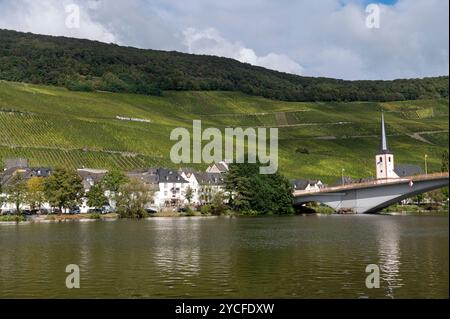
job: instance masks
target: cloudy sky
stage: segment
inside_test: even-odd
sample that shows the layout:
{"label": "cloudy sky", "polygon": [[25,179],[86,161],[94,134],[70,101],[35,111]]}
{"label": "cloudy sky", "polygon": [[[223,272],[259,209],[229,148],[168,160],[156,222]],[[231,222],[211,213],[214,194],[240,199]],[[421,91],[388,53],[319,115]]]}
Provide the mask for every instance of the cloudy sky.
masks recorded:
{"label": "cloudy sky", "polygon": [[[0,0],[0,28],[54,35],[61,35],[99,40],[137,47],[223,56],[281,71],[310,76],[323,76],[348,79],[385,79],[448,75],[449,71],[449,0],[443,0],[292,0],[85,0]],[[379,9],[379,28],[374,27],[374,11],[366,12],[367,4],[376,3]],[[74,28],[73,11],[71,4],[78,5],[80,14],[79,27]]]}

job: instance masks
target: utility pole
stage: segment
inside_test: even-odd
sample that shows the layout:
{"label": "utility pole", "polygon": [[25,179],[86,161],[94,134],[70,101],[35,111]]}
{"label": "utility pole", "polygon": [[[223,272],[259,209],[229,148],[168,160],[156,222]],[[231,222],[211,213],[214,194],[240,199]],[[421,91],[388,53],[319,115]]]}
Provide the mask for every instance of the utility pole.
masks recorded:
{"label": "utility pole", "polygon": [[342,187],[345,183],[344,178],[344,174],[345,170],[343,167],[341,171]]}

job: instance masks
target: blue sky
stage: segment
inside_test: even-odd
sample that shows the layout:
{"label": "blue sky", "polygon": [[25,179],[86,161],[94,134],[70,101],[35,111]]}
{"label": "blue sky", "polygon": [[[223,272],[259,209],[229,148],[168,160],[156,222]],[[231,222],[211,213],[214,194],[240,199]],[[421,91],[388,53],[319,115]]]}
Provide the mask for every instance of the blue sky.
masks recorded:
{"label": "blue sky", "polygon": [[[449,0],[285,0],[281,1],[267,0],[113,0],[0,0],[0,28],[54,35],[61,35],[98,40],[143,48],[180,51],[189,53],[219,55],[285,72],[311,76],[323,76],[348,79],[388,79],[448,75],[449,63]],[[66,22],[68,15],[64,6],[76,3],[80,9],[80,28],[68,28]],[[366,22],[368,15],[365,10],[367,5],[373,3],[379,4],[379,28],[368,28]]]}

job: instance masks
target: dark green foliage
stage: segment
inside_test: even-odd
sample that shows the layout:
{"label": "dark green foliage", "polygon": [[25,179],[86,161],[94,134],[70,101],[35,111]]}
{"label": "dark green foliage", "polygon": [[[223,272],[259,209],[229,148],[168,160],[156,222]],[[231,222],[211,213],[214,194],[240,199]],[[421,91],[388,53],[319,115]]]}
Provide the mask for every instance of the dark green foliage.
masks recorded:
{"label": "dark green foliage", "polygon": [[93,207],[97,209],[101,209],[103,206],[108,204],[108,198],[104,195],[104,191],[101,184],[97,183],[91,187],[88,193],[86,194],[88,206]]}
{"label": "dark green foliage", "polygon": [[222,215],[226,213],[227,207],[224,202],[225,201],[225,197],[223,193],[224,192],[218,192],[214,194],[210,207],[210,212],[214,215]]}
{"label": "dark green foliage", "polygon": [[0,30],[0,79],[12,81],[63,86],[75,91],[104,90],[114,92],[124,92],[151,95],[161,95],[162,90],[215,90],[236,91],[286,101],[378,101],[411,100],[425,98],[448,97],[448,76],[432,78],[388,81],[347,81],[335,79],[304,77],[265,69],[226,58],[150,50],[144,50],[85,40],[37,35],[4,30]]}
{"label": "dark green foliage", "polygon": [[144,218],[148,216],[145,206],[150,202],[153,195],[153,191],[145,184],[138,179],[130,179],[127,183],[120,186],[118,194],[116,198],[117,211],[121,218]]}
{"label": "dark green foliage", "polygon": [[81,178],[76,171],[63,168],[57,168],[44,182],[44,190],[45,196],[48,201],[53,207],[57,207],[62,212],[63,208],[69,209],[74,207],[79,204],[84,194],[84,191]]}
{"label": "dark green foliage", "polygon": [[101,184],[102,182],[102,188],[107,191],[113,192],[114,193],[118,192],[120,187],[127,182],[127,178],[121,171],[115,170],[110,170],[112,171],[108,171],[102,179]]}
{"label": "dark green foliage", "polygon": [[226,174],[225,183],[226,191],[233,195],[229,202],[231,207],[238,212],[243,212],[256,211],[263,214],[269,213],[288,214],[293,212],[292,204],[293,204],[292,188],[288,180],[278,173],[268,175],[259,173],[260,164],[252,164],[246,163],[244,164],[231,164],[229,172]]}

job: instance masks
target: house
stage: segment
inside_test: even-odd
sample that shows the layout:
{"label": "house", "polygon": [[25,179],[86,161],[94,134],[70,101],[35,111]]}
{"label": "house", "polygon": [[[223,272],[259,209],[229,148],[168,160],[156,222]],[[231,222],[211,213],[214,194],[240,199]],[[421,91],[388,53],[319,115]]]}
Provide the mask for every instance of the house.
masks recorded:
{"label": "house", "polygon": [[[92,186],[101,181],[108,171],[107,170],[95,169],[90,169],[84,168],[82,169],[77,169],[77,173],[81,178],[84,191],[85,194],[88,193]],[[84,197],[79,208],[81,213],[88,213],[94,207],[89,207],[87,203],[87,199],[88,198]]]}
{"label": "house", "polygon": [[212,172],[197,172],[190,169],[181,169],[180,172],[183,178],[189,182],[189,186],[193,191],[193,196],[190,203],[197,204],[202,204],[209,203],[212,199],[215,194],[220,191],[224,191],[224,176],[222,173]]}
{"label": "house", "polygon": [[101,181],[108,171],[107,170],[97,169],[88,169],[84,168],[82,169],[77,169],[77,174],[81,177],[83,186],[85,192],[88,192],[93,185]]}
{"label": "house", "polygon": [[228,161],[221,161],[217,163],[215,163],[213,164],[206,169],[206,172],[209,173],[224,173],[228,172],[229,168],[229,164]]}
{"label": "house", "polygon": [[159,208],[177,206],[185,203],[185,193],[190,183],[181,175],[179,171],[165,168],[152,168],[144,170],[125,173],[130,178],[135,178],[143,182],[155,191],[153,198],[153,205]]}
{"label": "house", "polygon": [[325,187],[325,186],[320,180],[300,179],[296,179],[291,182],[292,186],[295,191],[300,190],[308,190],[306,191],[315,190],[319,190]]}
{"label": "house", "polygon": [[200,204],[210,203],[212,200],[215,194],[221,191],[224,191],[224,178],[222,174],[218,173],[200,172],[196,172],[198,173],[194,173],[196,179],[198,183],[197,192],[196,190],[197,203]]}
{"label": "house", "polygon": [[[0,174],[0,184],[3,190],[10,185],[14,181],[14,177],[20,174],[25,182],[29,180],[34,177],[45,178],[50,176],[52,172],[52,169],[47,167],[35,167],[31,168],[27,167],[21,167],[24,165],[20,165],[20,167],[12,167],[8,168]],[[4,202],[2,206],[0,207],[0,211],[14,211],[16,208],[14,203]],[[50,209],[50,205],[47,203],[43,203],[42,208],[45,209]],[[20,209],[31,209],[27,204],[22,204]],[[2,193],[0,196],[6,197],[6,194]]]}

